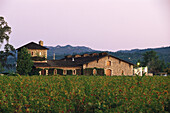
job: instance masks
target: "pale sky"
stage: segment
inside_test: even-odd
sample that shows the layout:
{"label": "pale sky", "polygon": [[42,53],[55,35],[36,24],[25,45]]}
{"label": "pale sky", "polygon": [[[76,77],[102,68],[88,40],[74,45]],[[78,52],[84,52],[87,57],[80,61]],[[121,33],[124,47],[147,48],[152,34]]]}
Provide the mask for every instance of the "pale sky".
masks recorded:
{"label": "pale sky", "polygon": [[31,41],[38,42],[39,40],[43,40],[46,46],[66,45],[81,46],[87,46],[93,49],[115,51],[120,50],[140,48],[140,49],[147,48],[161,47],[166,46],[170,46],[170,0],[0,0],[0,16],[3,16],[8,23],[12,28],[12,32],[10,36],[10,43],[14,45],[15,49]]}

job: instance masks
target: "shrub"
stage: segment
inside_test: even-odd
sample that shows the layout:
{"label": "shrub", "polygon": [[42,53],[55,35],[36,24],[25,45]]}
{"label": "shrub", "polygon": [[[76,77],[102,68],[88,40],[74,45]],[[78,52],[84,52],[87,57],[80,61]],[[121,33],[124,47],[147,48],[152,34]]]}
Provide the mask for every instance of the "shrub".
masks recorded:
{"label": "shrub", "polygon": [[31,72],[33,65],[33,63],[31,59],[31,55],[28,51],[28,49],[24,48],[22,48],[21,51],[18,52],[17,65],[17,70],[16,68],[18,74],[19,73],[21,75],[27,75]]}
{"label": "shrub", "polygon": [[83,70],[83,74],[86,75],[93,75],[93,68],[87,68]]}

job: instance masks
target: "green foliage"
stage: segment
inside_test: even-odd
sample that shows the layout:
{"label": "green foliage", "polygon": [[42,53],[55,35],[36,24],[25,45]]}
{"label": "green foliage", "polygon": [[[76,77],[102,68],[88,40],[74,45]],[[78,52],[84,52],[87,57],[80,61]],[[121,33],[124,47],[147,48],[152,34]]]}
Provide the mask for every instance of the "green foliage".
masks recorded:
{"label": "green foliage", "polygon": [[169,75],[170,73],[170,63],[167,63],[166,66],[166,68],[164,68],[164,71],[168,73]]}
{"label": "green foliage", "polygon": [[54,75],[54,71],[55,69],[54,68],[50,68],[48,71],[49,76],[50,75]]}
{"label": "green foliage", "polygon": [[157,73],[163,71],[164,67],[165,69],[165,65],[164,61],[161,61],[157,55],[158,54],[154,51],[149,51],[143,54],[143,60],[141,64],[143,65],[141,66],[148,66],[150,72],[155,73]]}
{"label": "green foliage", "polygon": [[[8,36],[11,32],[11,27],[9,27],[7,23],[4,19],[4,17],[0,17],[0,43],[2,44],[4,41],[5,39],[8,43],[9,39],[9,36]],[[1,45],[0,44],[0,46],[1,46]]]}
{"label": "green foliage", "polygon": [[159,58],[158,57],[156,52],[154,51],[147,51],[149,52],[145,52],[143,55],[143,60],[142,65],[147,66],[151,65],[151,63],[155,62],[153,61],[158,61]]}
{"label": "green foliage", "polygon": [[31,55],[30,54],[26,48],[22,48],[21,51],[18,52],[17,67],[17,73],[19,73],[21,75],[27,75],[31,72],[33,65],[33,63],[31,59]]}
{"label": "green foliage", "polygon": [[14,56],[15,50],[13,46],[9,44],[9,37],[10,39],[9,35],[11,32],[11,27],[9,27],[7,23],[4,19],[4,17],[0,17],[0,49],[3,43],[4,45],[4,51],[0,51],[0,62],[2,67],[4,67],[8,68],[8,66],[6,62],[7,61],[7,57],[10,56]]}
{"label": "green foliage", "polygon": [[0,61],[0,73],[4,71],[4,69]]}
{"label": "green foliage", "polygon": [[97,74],[97,75],[104,76],[104,69],[102,68],[96,68]]}
{"label": "green foliage", "polygon": [[82,75],[82,70],[80,69],[76,69],[76,75]]}
{"label": "green foliage", "polygon": [[21,76],[17,73],[9,73],[8,76]]}
{"label": "green foliage", "polygon": [[30,71],[29,75],[39,75],[39,71],[43,70],[39,68],[35,68],[33,65],[31,72]]}
{"label": "green foliage", "polygon": [[155,112],[168,113],[169,109],[169,85],[170,77],[157,77],[159,76],[152,77],[144,76],[142,79],[138,80],[136,76],[134,77],[127,77],[123,76],[121,77],[91,76],[62,76],[58,77],[54,76],[18,76],[14,77],[12,76],[8,77],[4,76],[0,76],[0,112],[24,112],[22,113],[31,112],[43,112],[51,113],[55,112],[72,113],[107,113],[118,112],[122,113],[126,112],[133,113],[149,113]]}
{"label": "green foliage", "polygon": [[86,75],[93,75],[93,68],[87,68],[83,70],[83,74]]}

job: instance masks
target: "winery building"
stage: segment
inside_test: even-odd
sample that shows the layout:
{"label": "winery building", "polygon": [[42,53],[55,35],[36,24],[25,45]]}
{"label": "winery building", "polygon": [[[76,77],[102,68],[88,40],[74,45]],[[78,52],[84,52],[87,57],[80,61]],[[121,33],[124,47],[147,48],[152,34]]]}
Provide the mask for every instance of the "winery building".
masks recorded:
{"label": "winery building", "polygon": [[17,49],[19,52],[23,47],[27,48],[31,55],[34,63],[34,65],[33,69],[37,71],[39,75],[54,75],[58,74],[63,75],[104,75],[108,76],[123,75],[133,75],[133,66],[135,66],[131,63],[121,59],[108,54],[105,52],[101,53],[97,53],[78,55],[71,55],[65,56],[65,58],[58,60],[47,60],[47,50],[49,49],[43,46],[43,41],[39,41],[39,44],[32,42],[25,45]]}

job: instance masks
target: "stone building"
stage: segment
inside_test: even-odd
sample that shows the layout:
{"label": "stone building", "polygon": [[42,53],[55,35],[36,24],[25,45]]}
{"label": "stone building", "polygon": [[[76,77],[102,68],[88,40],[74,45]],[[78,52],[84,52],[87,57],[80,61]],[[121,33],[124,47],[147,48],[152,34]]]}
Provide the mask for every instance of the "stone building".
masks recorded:
{"label": "stone building", "polygon": [[42,61],[46,62],[47,56],[47,50],[49,49],[43,46],[43,41],[39,41],[39,44],[32,42],[29,43],[17,49],[19,52],[22,48],[26,47],[24,48],[27,48],[32,57],[32,59],[34,62],[38,62]]}
{"label": "stone building", "polygon": [[[77,55],[71,56],[73,55],[64,56],[66,57],[60,60],[48,60],[34,61],[34,67],[35,69],[39,69],[38,71],[40,75],[54,75],[58,74],[63,75],[104,75],[108,76],[123,75],[133,75],[133,64],[129,62],[126,61],[103,52],[104,53],[95,53],[89,54]],[[30,52],[33,58],[34,57],[41,56],[45,56],[46,59],[47,57],[47,52],[48,48],[44,47],[43,47],[42,43],[44,42],[40,41],[40,44],[33,43],[33,42],[21,47],[18,49],[16,50],[19,50],[23,47],[27,47]],[[41,51],[41,55],[40,53]]]}

